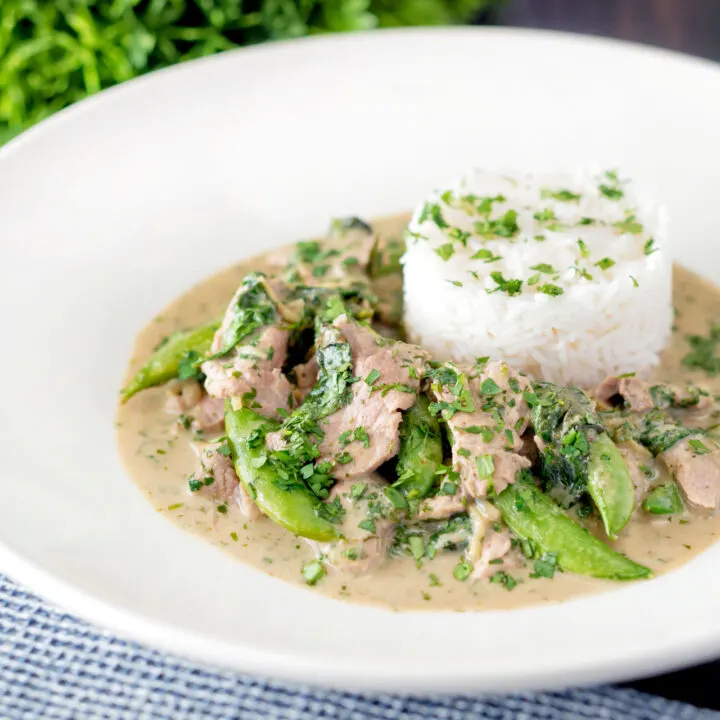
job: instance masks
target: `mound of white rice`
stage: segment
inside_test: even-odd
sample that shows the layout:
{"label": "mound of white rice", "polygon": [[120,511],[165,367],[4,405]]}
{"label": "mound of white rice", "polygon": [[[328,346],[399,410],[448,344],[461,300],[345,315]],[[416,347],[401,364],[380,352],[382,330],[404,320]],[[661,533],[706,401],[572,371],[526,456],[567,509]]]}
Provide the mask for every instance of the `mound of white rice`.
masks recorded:
{"label": "mound of white rice", "polygon": [[404,258],[404,322],[409,336],[440,358],[472,362],[483,355],[497,358],[550,381],[590,387],[609,374],[635,373],[646,376],[659,362],[659,355],[668,341],[672,323],[671,265],[662,249],[666,231],[665,212],[635,197],[630,184],[613,172],[541,175],[507,175],[474,171],[453,187],[435,192],[415,210],[409,227],[408,248]]}

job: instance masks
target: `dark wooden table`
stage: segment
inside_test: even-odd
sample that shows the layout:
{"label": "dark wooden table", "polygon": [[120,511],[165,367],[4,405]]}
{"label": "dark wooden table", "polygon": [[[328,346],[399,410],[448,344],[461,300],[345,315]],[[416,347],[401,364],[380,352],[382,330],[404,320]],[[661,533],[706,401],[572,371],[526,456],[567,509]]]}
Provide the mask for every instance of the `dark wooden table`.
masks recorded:
{"label": "dark wooden table", "polygon": [[[550,29],[607,36],[660,46],[720,61],[720,0],[505,0],[504,5],[483,19],[492,24]],[[720,710],[720,660],[675,673],[629,683],[630,687],[707,708]]]}

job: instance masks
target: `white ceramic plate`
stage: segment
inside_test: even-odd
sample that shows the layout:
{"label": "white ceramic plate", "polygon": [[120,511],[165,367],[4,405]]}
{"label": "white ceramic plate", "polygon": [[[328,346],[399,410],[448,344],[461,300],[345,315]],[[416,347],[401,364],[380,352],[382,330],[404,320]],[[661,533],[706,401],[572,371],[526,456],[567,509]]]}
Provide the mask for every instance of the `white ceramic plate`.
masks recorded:
{"label": "white ceramic plate", "polygon": [[162,306],[200,278],[248,254],[324,230],[328,217],[351,213],[373,216],[409,208],[429,189],[474,164],[534,169],[591,163],[621,167],[650,189],[670,210],[674,254],[690,267],[720,282],[717,205],[720,197],[720,72],[716,66],[663,52],[594,39],[527,31],[461,29],[377,33],[271,45],[183,65],[99,95],[42,124],[0,151],[0,302],[4,343],[0,363],[0,569],[79,615],[152,645],[239,670],[353,688],[420,691],[493,691],[605,681],[658,671],[720,652],[720,545],[670,575],[611,593],[549,607],[489,614],[400,614],[332,601],[254,572],[160,518],[124,474],[115,453],[113,426],[116,395],[134,335]]}

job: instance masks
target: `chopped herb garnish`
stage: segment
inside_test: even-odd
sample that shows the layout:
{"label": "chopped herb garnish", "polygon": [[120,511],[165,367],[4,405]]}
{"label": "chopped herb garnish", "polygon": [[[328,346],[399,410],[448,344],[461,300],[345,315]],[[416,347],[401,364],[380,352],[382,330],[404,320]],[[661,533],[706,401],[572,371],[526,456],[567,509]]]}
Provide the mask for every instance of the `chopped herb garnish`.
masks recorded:
{"label": "chopped herb garnish", "polygon": [[173,511],[183,507],[185,503],[176,503],[168,506],[167,508],[169,511]]}
{"label": "chopped herb garnish", "polygon": [[476,464],[478,475],[481,479],[489,480],[493,478],[495,467],[492,455],[484,455],[476,456]]}
{"label": "chopped herb garnish", "polygon": [[380,372],[376,369],[372,369],[368,374],[365,380],[365,384],[372,386],[375,381],[381,376]]}
{"label": "chopped herb garnish", "polygon": [[395,488],[391,486],[387,486],[384,490],[384,494],[396,509],[408,509],[408,504],[407,500],[403,494]]}
{"label": "chopped herb garnish", "polygon": [[521,294],[523,281],[520,279],[505,279],[500,271],[495,271],[491,273],[491,278],[494,280],[498,287],[488,292],[504,292],[511,296]]}
{"label": "chopped herb garnish", "polygon": [[709,330],[708,336],[692,335],[685,337],[692,350],[682,358],[682,362],[685,366],[703,370],[709,375],[714,376],[720,373],[720,357],[715,353],[720,343],[720,325],[712,325]]}
{"label": "chopped herb garnish", "polygon": [[216,508],[219,513],[223,514],[227,514],[228,510],[228,508],[227,503],[222,503],[216,506]]}
{"label": "chopped herb garnish", "polygon": [[467,580],[471,573],[473,569],[472,565],[465,561],[460,561],[455,567],[453,571],[453,576],[459,581],[463,582]]}
{"label": "chopped herb garnish", "polygon": [[449,227],[449,225],[443,216],[441,208],[438,204],[426,203],[423,208],[418,219],[418,223],[421,224],[429,220],[435,223],[436,226],[441,229]]}
{"label": "chopped herb garnish", "polygon": [[238,542],[238,534],[234,531],[230,533],[230,535],[231,539],[235,542]]}
{"label": "chopped herb garnish", "polygon": [[697,439],[692,439],[688,441],[688,445],[692,448],[695,454],[700,455],[710,453],[711,451],[701,440]]}
{"label": "chopped herb garnish", "polygon": [[550,209],[546,209],[534,213],[533,218],[540,222],[549,222],[557,220],[554,211]]}
{"label": "chopped herb garnish", "polygon": [[338,463],[342,465],[348,464],[353,461],[353,456],[345,450],[344,452],[336,455],[335,458]]}
{"label": "chopped herb garnish", "polygon": [[534,572],[530,574],[530,578],[546,578],[550,579],[554,577],[555,572],[557,569],[557,553],[545,553],[542,557],[534,560]]}
{"label": "chopped herb garnish", "polygon": [[361,426],[356,428],[353,435],[355,441],[361,442],[366,449],[370,446],[370,437],[365,428]]}
{"label": "chopped herb garnish", "polygon": [[225,457],[231,457],[231,450],[227,441],[227,440],[220,444],[217,449],[217,452]]}
{"label": "chopped herb garnish", "polygon": [[455,251],[454,246],[450,243],[446,243],[434,249],[434,251],[439,257],[445,261],[447,261],[454,255]]}
{"label": "chopped herb garnish", "polygon": [[368,519],[361,521],[358,525],[359,528],[371,533],[376,533],[376,527],[375,523],[373,519]]}
{"label": "chopped herb garnish", "polygon": [[504,391],[502,389],[492,378],[487,377],[481,384],[480,387],[480,394],[488,396],[494,396]]}
{"label": "chopped herb garnish", "polygon": [[313,586],[326,574],[323,566],[321,562],[316,560],[302,567],[302,574],[307,584]]}
{"label": "chopped herb garnish", "polygon": [[533,286],[537,284],[540,280],[541,277],[539,273],[536,273],[528,278],[527,281],[528,286]]}
{"label": "chopped herb garnish", "polygon": [[600,184],[599,189],[600,193],[605,197],[612,200],[619,200],[624,196],[624,192],[619,188],[604,184]]}
{"label": "chopped herb garnish", "polygon": [[510,591],[514,589],[518,584],[516,580],[510,575],[503,571],[499,571],[490,578],[490,582],[495,584],[499,584],[503,586],[506,590]]}
{"label": "chopped herb garnish", "polygon": [[534,266],[531,266],[530,269],[545,274],[556,274],[557,270],[551,265],[546,263],[541,263]]}
{"label": "chopped herb garnish", "polygon": [[544,200],[549,198],[557,200],[561,202],[576,202],[581,199],[581,195],[566,189],[554,190],[543,188],[541,191],[541,196]]}
{"label": "chopped herb garnish", "polygon": [[367,490],[367,485],[363,483],[354,483],[351,487],[350,491],[349,496],[352,500],[358,500],[363,497]]}
{"label": "chopped herb garnish", "polygon": [[606,270],[612,267],[616,264],[615,261],[608,257],[606,257],[593,264],[602,270]]}
{"label": "chopped herb garnish", "polygon": [[429,583],[431,587],[438,587],[442,585],[438,577],[434,573],[430,573],[428,576],[429,580]]}
{"label": "chopped herb garnish", "polygon": [[639,287],[639,284],[637,280],[634,276],[630,275],[629,278],[630,278],[632,282],[634,287]]}
{"label": "chopped herb garnish", "polygon": [[588,247],[586,243],[582,239],[578,239],[577,242],[582,257],[587,258],[591,255]]}
{"label": "chopped herb garnish", "polygon": [[491,263],[502,259],[502,256],[496,255],[491,251],[485,248],[481,248],[469,258],[472,260],[476,259],[483,260],[486,264]]}
{"label": "chopped herb garnish", "polygon": [[654,243],[654,239],[650,238],[645,242],[643,252],[644,250],[644,255],[648,256],[652,254],[658,250]]}
{"label": "chopped herb garnish", "polygon": [[552,296],[558,296],[563,294],[564,290],[560,287],[556,285],[550,283],[546,283],[538,287],[538,292]]}
{"label": "chopped herb garnish", "polygon": [[643,226],[636,219],[636,215],[628,215],[624,220],[614,223],[613,227],[618,228],[623,233],[625,233],[637,235],[643,232]]}

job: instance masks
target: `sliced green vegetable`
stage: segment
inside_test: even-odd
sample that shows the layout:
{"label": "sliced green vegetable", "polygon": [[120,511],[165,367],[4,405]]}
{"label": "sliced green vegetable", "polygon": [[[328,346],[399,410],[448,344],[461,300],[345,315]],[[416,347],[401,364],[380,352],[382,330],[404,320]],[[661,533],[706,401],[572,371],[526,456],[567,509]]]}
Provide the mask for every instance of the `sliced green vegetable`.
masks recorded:
{"label": "sliced green vegetable", "polygon": [[264,514],[296,535],[323,542],[338,539],[341,535],[337,525],[325,518],[333,516],[326,511],[326,505],[310,492],[305,485],[287,480],[268,456],[264,440],[267,432],[277,430],[280,425],[246,408],[234,411],[228,399],[225,412],[225,427],[236,471],[238,475],[259,508]]}
{"label": "sliced green vegetable", "polygon": [[183,361],[191,357],[197,359],[204,357],[209,350],[215,333],[220,325],[220,321],[215,321],[206,325],[186,331],[177,332],[173,334],[159,347],[155,351],[128,385],[122,390],[121,395],[123,403],[139,392],[148,388],[162,384],[178,377]]}
{"label": "sliced green vegetable", "polygon": [[400,441],[397,464],[398,481],[393,485],[410,500],[421,499],[427,496],[434,484],[438,469],[442,466],[443,452],[441,431],[437,418],[429,413],[429,401],[425,395],[420,395],[414,405],[404,413],[400,429]]}
{"label": "sliced green vegetable", "polygon": [[634,505],[634,486],[627,465],[618,449],[606,433],[601,433],[590,445],[588,465],[588,491],[600,513],[607,535],[614,540],[630,519]]}
{"label": "sliced green vegetable", "polygon": [[557,553],[557,565],[564,570],[594,577],[618,580],[631,580],[650,577],[651,571],[613,550],[575,522],[555,503],[535,486],[524,472],[514,484],[510,485],[498,495],[495,502],[502,514],[503,520],[520,539],[532,541],[543,553]]}
{"label": "sliced green vegetable", "polygon": [[668,482],[652,489],[648,494],[643,503],[643,509],[647,512],[653,514],[674,514],[682,512],[684,507],[677,485],[673,482]]}

